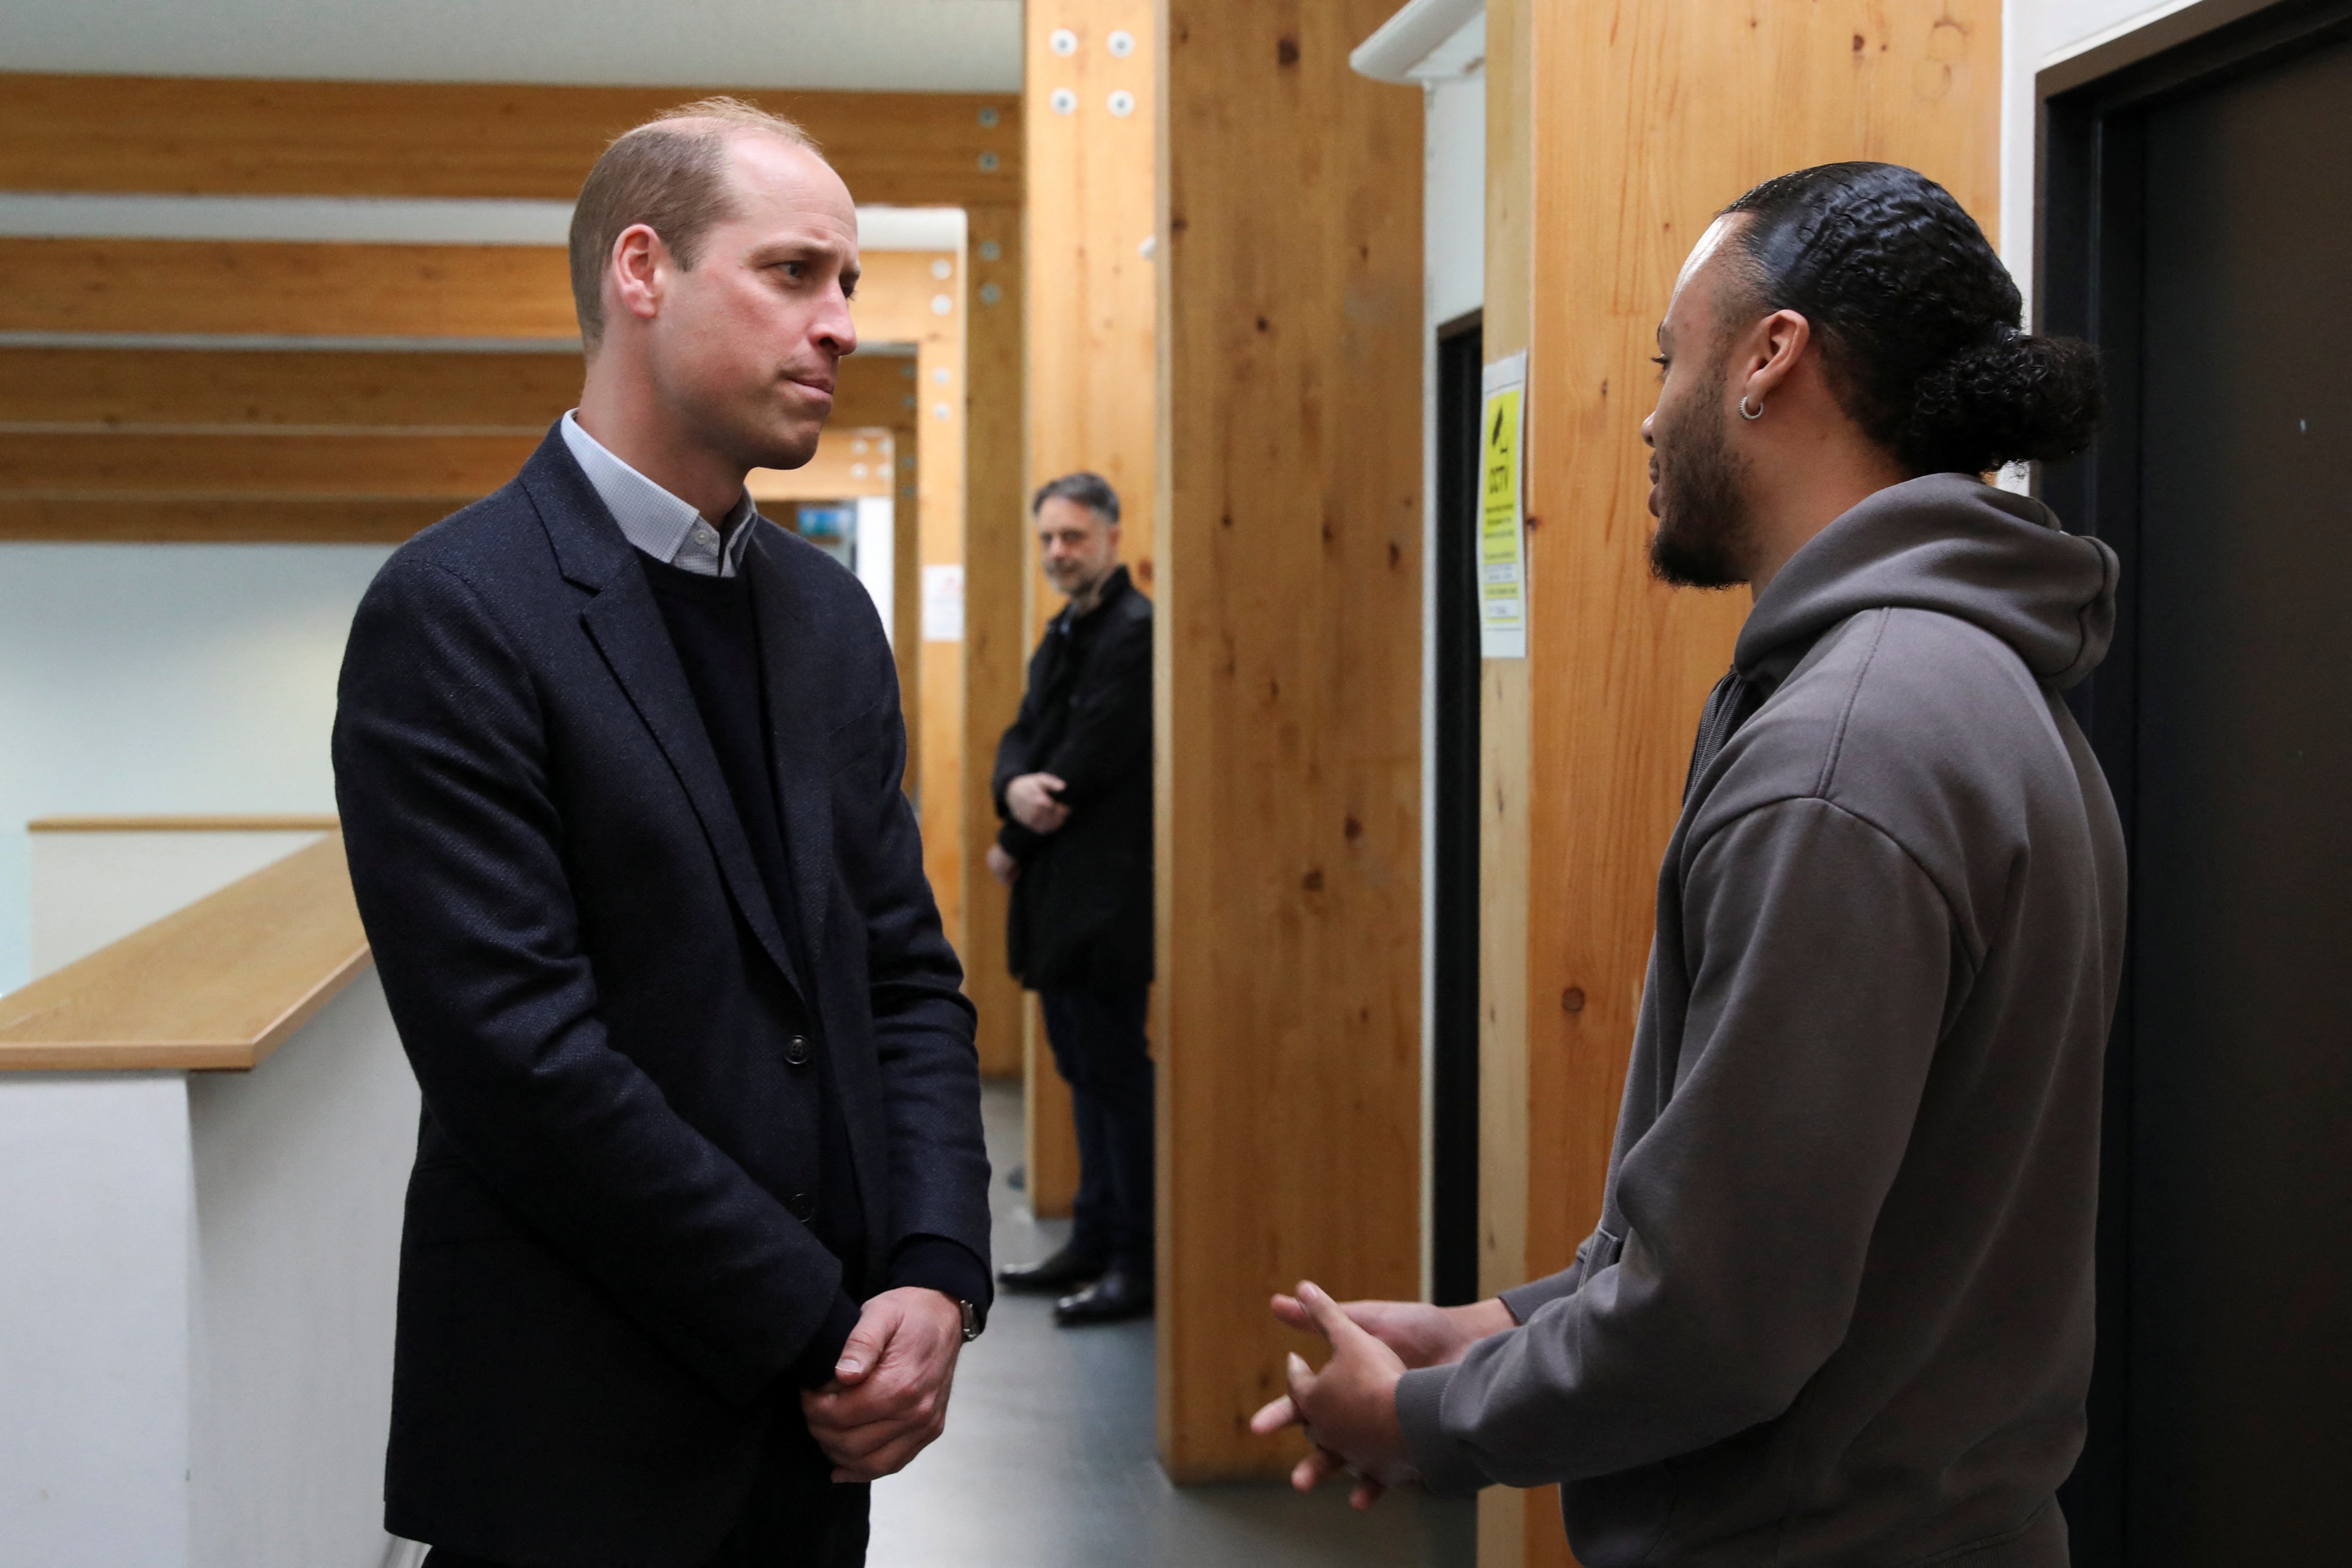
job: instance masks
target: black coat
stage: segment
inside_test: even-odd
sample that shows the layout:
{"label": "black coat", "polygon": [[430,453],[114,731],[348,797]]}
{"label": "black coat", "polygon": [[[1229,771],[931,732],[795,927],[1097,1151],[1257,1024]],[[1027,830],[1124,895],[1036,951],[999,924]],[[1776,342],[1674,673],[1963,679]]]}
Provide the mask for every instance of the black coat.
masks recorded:
{"label": "black coat", "polygon": [[796,1215],[819,1167],[818,1103],[800,1032],[829,1056],[876,1269],[910,1235],[944,1236],[986,1260],[989,1219],[971,1010],[923,873],[917,828],[899,785],[906,747],[891,653],[864,588],[823,553],[763,523],[742,557],[761,632],[772,749],[803,962],[796,970],[640,563],[556,434],[510,484],[395,551],[358,609],[342,674],[333,757],[353,883],[392,1012],[422,1087],[425,1113],[404,1234],[385,1522],[394,1532],[499,1561],[662,1567],[706,1559],[744,1507],[785,1370],[846,1290],[866,1294]]}
{"label": "black coat", "polygon": [[[1075,619],[1066,608],[1051,622],[1030,664],[1027,688],[1018,716],[1001,741],[993,778],[994,800],[1003,822],[999,841],[1024,868],[1011,893],[1007,956],[1012,973],[1033,989],[1109,989],[1148,984],[1153,977],[1152,604],[1118,567],[1092,613]],[[1062,778],[1071,815],[1060,831],[1040,836],[1010,819],[1004,793],[1013,778],[1039,770]]]}

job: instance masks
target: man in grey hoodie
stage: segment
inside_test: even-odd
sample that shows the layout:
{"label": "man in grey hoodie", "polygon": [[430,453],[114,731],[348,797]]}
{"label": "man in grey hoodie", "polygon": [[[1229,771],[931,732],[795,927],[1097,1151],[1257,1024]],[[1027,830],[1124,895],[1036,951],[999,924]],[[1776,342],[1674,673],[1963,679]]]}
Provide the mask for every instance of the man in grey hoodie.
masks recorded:
{"label": "man in grey hoodie", "polygon": [[1686,262],[1659,333],[1664,384],[1651,421],[1654,570],[1669,582],[1754,590],[1732,668],[1707,703],[1659,883],[1656,933],[1601,1218],[1569,1270],[1465,1308],[1333,1301],[1308,1283],[1276,1312],[1333,1342],[1320,1374],[1293,1356],[1289,1396],[1259,1413],[1261,1432],[1301,1421],[1317,1444],[1296,1484],[1350,1469],[1360,1507],[1401,1479],[1450,1491],[1560,1482],[1570,1538],[1586,1568],[1637,1563],[1943,1564],[2058,1568],[2068,1552],[2055,1492],[2080,1448],[2090,1365],[2101,1061],[2118,988],[2126,909],[2122,834],[2104,778],[2059,695],[2099,663],[2114,624],[2115,555],[1979,476],[2009,461],[2071,455],[2098,419],[2098,369],[2084,345],[2021,334],[2019,293],[1976,225],[1945,191],[1908,169],[1845,163],[1780,176],[1727,209]]}

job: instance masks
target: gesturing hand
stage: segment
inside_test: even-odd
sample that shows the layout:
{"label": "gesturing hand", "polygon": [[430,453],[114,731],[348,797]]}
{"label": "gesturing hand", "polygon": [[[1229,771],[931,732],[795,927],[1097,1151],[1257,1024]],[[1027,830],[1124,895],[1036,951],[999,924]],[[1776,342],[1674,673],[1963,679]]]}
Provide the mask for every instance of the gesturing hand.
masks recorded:
{"label": "gesturing hand", "polygon": [[835,1382],[801,1395],[810,1430],[834,1466],[834,1481],[868,1481],[897,1472],[942,1433],[956,1362],[961,1344],[961,1308],[944,1294],[926,1288],[906,1287],[883,1292],[867,1301],[836,1363]]}
{"label": "gesturing hand", "polygon": [[[1454,1364],[1480,1339],[1515,1328],[1515,1320],[1497,1298],[1460,1306],[1444,1307],[1412,1301],[1360,1301],[1339,1304],[1347,1318],[1394,1351],[1409,1370]],[[1311,1314],[1298,1299],[1278,1293],[1272,1300],[1273,1315],[1286,1325],[1303,1332],[1318,1332]]]}
{"label": "gesturing hand", "polygon": [[1015,820],[1034,832],[1047,834],[1056,831],[1068,819],[1070,809],[1056,797],[1067,786],[1061,778],[1045,772],[1035,772],[1014,777],[1006,787],[1006,804]]}
{"label": "gesturing hand", "polygon": [[1310,1282],[1301,1282],[1293,1301],[1307,1321],[1303,1325],[1325,1337],[1334,1354],[1318,1373],[1295,1354],[1286,1358],[1289,1394],[1268,1404],[1252,1417],[1251,1430],[1265,1437],[1294,1424],[1301,1427],[1317,1448],[1292,1472],[1293,1486],[1304,1492],[1343,1468],[1357,1478],[1350,1500],[1357,1509],[1370,1508],[1389,1486],[1418,1479],[1396,1414],[1395,1388],[1407,1368],[1401,1356],[1357,1323],[1328,1295]]}

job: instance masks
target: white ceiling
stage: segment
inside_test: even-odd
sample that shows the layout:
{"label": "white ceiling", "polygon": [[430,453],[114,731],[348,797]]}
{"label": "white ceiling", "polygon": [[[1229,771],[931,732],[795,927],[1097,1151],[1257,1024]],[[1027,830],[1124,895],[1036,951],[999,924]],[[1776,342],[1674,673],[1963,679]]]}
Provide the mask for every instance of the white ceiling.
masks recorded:
{"label": "white ceiling", "polygon": [[0,8],[0,59],[9,70],[114,74],[996,91],[1018,90],[1022,66],[1022,0],[8,0]]}

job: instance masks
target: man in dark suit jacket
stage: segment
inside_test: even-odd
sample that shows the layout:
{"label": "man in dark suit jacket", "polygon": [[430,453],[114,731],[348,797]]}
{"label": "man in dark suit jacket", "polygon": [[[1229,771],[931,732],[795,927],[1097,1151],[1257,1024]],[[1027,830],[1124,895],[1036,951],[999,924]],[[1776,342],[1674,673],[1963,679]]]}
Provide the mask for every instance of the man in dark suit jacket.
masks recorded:
{"label": "man in dark suit jacket", "polygon": [[431,1563],[600,1568],[863,1563],[868,1480],[899,1468],[940,1431],[957,1353],[987,1308],[987,1199],[971,1012],[937,915],[900,778],[906,747],[890,652],[872,602],[851,573],[757,517],[742,486],[751,466],[797,467],[814,454],[840,357],[855,350],[856,213],[845,188],[793,126],[722,99],[678,111],[616,141],[583,187],[572,230],[573,281],[589,361],[583,396],[509,485],[397,550],[362,602],[347,652],[334,743],[339,800],[360,908],[425,1106],[403,1246],[386,1527],[434,1545]]}
{"label": "man in dark suit jacket", "polygon": [[1000,744],[993,790],[1003,825],[988,862],[1012,890],[1007,946],[1013,973],[1038,992],[1055,1064],[1071,1087],[1080,1159],[1080,1182],[1069,1242],[1043,1262],[1006,1269],[1000,1277],[1009,1289],[1064,1292],[1055,1315],[1066,1325],[1147,1315],[1153,1301],[1153,1072],[1145,1030],[1153,965],[1152,608],[1118,561],[1119,501],[1100,476],[1080,472],[1046,484],[1033,500],[1045,573],[1069,599],[1033,656],[1024,706]]}

